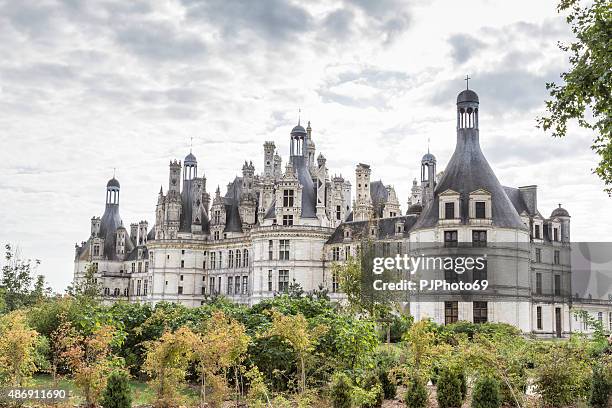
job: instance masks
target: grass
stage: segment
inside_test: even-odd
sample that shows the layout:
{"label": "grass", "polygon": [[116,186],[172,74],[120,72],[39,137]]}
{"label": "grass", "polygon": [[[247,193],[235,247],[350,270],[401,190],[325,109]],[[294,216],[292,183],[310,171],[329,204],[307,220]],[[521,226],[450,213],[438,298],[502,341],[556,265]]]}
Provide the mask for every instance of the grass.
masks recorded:
{"label": "grass", "polygon": [[[138,381],[133,379],[129,381],[132,394],[132,405],[141,405],[152,404],[154,400],[154,392],[146,382]],[[84,402],[83,398],[71,380],[64,378],[58,379],[57,388],[62,389],[67,391],[71,397],[68,402],[72,405],[78,405]],[[39,388],[50,389],[54,388],[53,380],[50,375],[41,374],[33,377],[32,384],[32,388]],[[191,388],[184,388],[180,393],[187,403],[192,404],[197,402],[199,397],[199,391]]]}

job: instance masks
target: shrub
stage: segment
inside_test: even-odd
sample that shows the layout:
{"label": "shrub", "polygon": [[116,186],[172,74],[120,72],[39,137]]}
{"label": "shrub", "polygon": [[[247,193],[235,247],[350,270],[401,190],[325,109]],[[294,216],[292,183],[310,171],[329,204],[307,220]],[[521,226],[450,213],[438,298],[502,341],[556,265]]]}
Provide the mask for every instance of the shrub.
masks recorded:
{"label": "shrub", "polygon": [[441,369],[438,379],[437,386],[437,397],[439,408],[460,408],[462,404],[462,386],[458,371],[445,367]]}
{"label": "shrub", "polygon": [[385,399],[394,399],[397,393],[397,385],[395,381],[391,376],[391,375],[388,371],[383,369],[379,371],[379,380],[382,386],[383,394]]}
{"label": "shrub", "polygon": [[407,390],[405,396],[405,403],[407,407],[412,408],[426,408],[428,401],[428,391],[424,383],[424,381],[417,376],[413,376],[409,381],[407,385]]}
{"label": "shrub", "polygon": [[375,382],[371,387],[369,384],[364,388],[357,386],[352,387],[351,393],[354,406],[364,408],[372,408],[381,407],[383,400],[383,392],[380,383]]}
{"label": "shrub", "polygon": [[459,369],[458,368],[457,375],[458,376],[460,383],[461,395],[462,401],[464,401],[467,395],[467,378],[464,371]]}
{"label": "shrub", "polygon": [[593,371],[590,394],[589,402],[591,407],[596,408],[604,408],[608,407],[609,396],[610,392],[610,385],[601,366],[596,366]]}
{"label": "shrub", "polygon": [[378,377],[376,376],[370,376],[365,383],[365,388],[372,397],[368,402],[361,404],[362,407],[367,408],[374,408],[381,407],[384,400],[384,393],[382,385]]}
{"label": "shrub", "polygon": [[491,377],[487,376],[479,379],[474,386],[471,408],[499,408],[501,405],[500,389],[498,381]]}
{"label": "shrub", "polygon": [[330,389],[330,397],[333,408],[351,408],[351,399],[352,383],[350,379],[346,374],[342,373],[336,373],[332,378]]}
{"label": "shrub", "polygon": [[108,376],[106,388],[103,391],[101,404],[105,408],[130,408],[132,400],[128,376],[125,371],[114,371]]}

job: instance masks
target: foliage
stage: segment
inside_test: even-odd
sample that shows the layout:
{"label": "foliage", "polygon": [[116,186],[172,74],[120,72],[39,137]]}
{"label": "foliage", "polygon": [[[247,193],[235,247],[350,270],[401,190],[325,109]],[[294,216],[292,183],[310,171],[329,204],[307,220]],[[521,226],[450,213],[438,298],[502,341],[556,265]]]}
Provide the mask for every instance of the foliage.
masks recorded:
{"label": "foliage", "polygon": [[109,375],[106,386],[102,395],[101,403],[104,408],[130,408],[132,401],[131,390],[130,390],[128,374],[122,370],[115,370]]}
{"label": "foliage", "polygon": [[247,399],[250,406],[264,406],[270,404],[269,397],[270,393],[266,384],[263,376],[256,366],[247,371],[245,375],[249,382],[249,387],[247,395]]}
{"label": "foliage", "polygon": [[200,329],[200,334],[193,345],[195,352],[195,358],[197,362],[197,368],[200,374],[201,392],[202,400],[206,403],[206,390],[207,380],[214,383],[213,390],[218,391],[212,395],[216,401],[222,400],[227,388],[227,384],[225,380],[225,374],[230,367],[234,368],[236,396],[239,395],[239,385],[237,376],[246,355],[249,342],[249,338],[246,334],[245,327],[233,318],[229,318],[221,311],[215,311]]}
{"label": "foliage", "polygon": [[434,330],[435,326],[428,320],[424,319],[414,324],[404,336],[403,341],[403,345],[408,354],[409,366],[414,375],[428,375],[432,367],[435,354],[436,346],[435,342],[436,338]]}
{"label": "foliage", "polygon": [[463,400],[461,379],[460,379],[458,371],[447,366],[442,368],[437,383],[437,397],[439,408],[461,408]]}
{"label": "foliage", "polygon": [[0,311],[5,310],[9,312],[15,310],[34,304],[43,297],[50,295],[50,289],[45,287],[45,282],[44,277],[40,275],[36,277],[34,288],[33,287],[35,269],[40,264],[40,260],[22,259],[18,251],[9,244],[5,244],[5,264],[2,268],[2,272],[0,280],[0,294],[2,294],[2,307]]}
{"label": "foliage", "polygon": [[55,336],[61,359],[71,371],[76,386],[82,391],[87,408],[96,406],[105,387],[107,378],[112,369],[122,365],[122,362],[111,354],[111,347],[121,341],[115,337],[116,331],[111,325],[99,325],[88,335],[81,334],[67,321],[63,321],[60,325]]}
{"label": "foliage", "polygon": [[353,404],[358,407],[367,408],[371,408],[380,407],[382,403],[383,399],[383,392],[380,383],[376,382],[367,387],[353,386],[352,391],[351,390]]}
{"label": "foliage", "polygon": [[175,332],[165,332],[158,340],[145,342],[146,357],[143,365],[143,369],[151,378],[150,384],[154,390],[156,395],[156,407],[166,408],[175,405],[178,399],[178,391],[184,383],[188,365],[193,353],[192,346],[198,342],[196,335],[187,327],[182,327]]}
{"label": "foliage", "polygon": [[602,366],[598,364],[593,370],[589,399],[590,406],[594,408],[604,408],[608,407],[610,392],[612,387],[606,375]]}
{"label": "foliage", "polygon": [[26,318],[23,312],[19,311],[15,311],[0,317],[0,384],[7,385],[13,387],[22,387],[26,385],[32,374],[36,369],[35,361],[36,357],[36,348],[39,337],[38,333],[27,325]]}
{"label": "foliage", "polygon": [[297,355],[300,366],[300,389],[303,393],[306,388],[306,369],[305,362],[307,355],[314,350],[318,338],[328,330],[327,326],[320,325],[310,329],[308,322],[302,313],[291,317],[284,315],[274,310],[272,316],[273,318],[272,325],[265,334],[266,337],[276,336],[291,346]]}
{"label": "foliage", "polygon": [[84,271],[84,276],[80,278],[70,286],[68,287],[67,291],[68,295],[78,299],[81,302],[90,303],[94,303],[98,301],[102,294],[102,284],[98,282],[96,277],[97,267],[93,264],[89,264]]}
{"label": "foliage", "polygon": [[335,359],[339,368],[350,372],[355,375],[361,376],[366,372],[374,368],[374,353],[379,342],[376,332],[375,324],[369,320],[360,320],[353,317],[345,316],[347,317],[335,320],[330,330],[329,334],[333,342]]}
{"label": "foliage", "polygon": [[483,376],[475,383],[472,398],[472,408],[499,408],[501,405],[501,399],[499,387],[499,383],[495,378],[488,376]]}
{"label": "foliage", "polygon": [[383,393],[385,399],[394,399],[397,393],[397,385],[395,381],[391,376],[390,372],[384,369],[379,369],[378,374],[378,378],[380,383],[382,387]]}
{"label": "foliage", "polygon": [[[553,136],[562,137],[566,135],[568,122],[575,118],[581,127],[593,130],[596,134],[591,148],[601,157],[595,172],[609,187],[612,183],[612,55],[609,50],[612,44],[612,9],[608,0],[595,0],[582,6],[580,0],[560,0],[558,11],[568,13],[566,20],[577,40],[569,44],[558,44],[561,50],[569,54],[570,70],[561,74],[564,84],[546,83],[551,99],[546,102],[547,115],[538,119],[538,124],[545,130],[553,129]],[[608,187],[606,191],[612,195],[612,188]]]}
{"label": "foliage", "polygon": [[591,369],[588,364],[588,355],[585,342],[579,339],[573,338],[568,342],[562,343],[544,343],[536,345],[537,364],[535,368],[535,385],[542,398],[543,403],[547,406],[556,407],[571,405],[575,402],[586,399],[588,395]]}
{"label": "foliage", "polygon": [[351,379],[343,372],[336,372],[332,377],[330,388],[330,398],[333,408],[350,408],[352,399],[351,398],[351,394],[353,386]]}
{"label": "foliage", "polygon": [[411,377],[408,381],[406,385],[406,391],[404,399],[406,406],[410,408],[426,408],[427,406],[429,394],[425,384],[421,377],[415,375]]}

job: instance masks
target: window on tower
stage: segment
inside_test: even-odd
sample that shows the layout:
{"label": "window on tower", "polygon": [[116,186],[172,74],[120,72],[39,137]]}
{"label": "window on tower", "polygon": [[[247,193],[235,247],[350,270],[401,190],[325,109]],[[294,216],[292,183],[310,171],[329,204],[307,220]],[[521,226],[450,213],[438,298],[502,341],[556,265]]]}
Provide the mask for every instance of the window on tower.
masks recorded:
{"label": "window on tower", "polygon": [[449,202],[451,203],[445,203],[445,219],[454,219],[455,217],[455,203],[453,202]]}
{"label": "window on tower", "polygon": [[287,189],[283,191],[283,206],[286,207],[293,207],[294,205],[294,190]]}
{"label": "window on tower", "polygon": [[293,215],[283,215],[283,225],[286,226],[292,226],[293,224]]}

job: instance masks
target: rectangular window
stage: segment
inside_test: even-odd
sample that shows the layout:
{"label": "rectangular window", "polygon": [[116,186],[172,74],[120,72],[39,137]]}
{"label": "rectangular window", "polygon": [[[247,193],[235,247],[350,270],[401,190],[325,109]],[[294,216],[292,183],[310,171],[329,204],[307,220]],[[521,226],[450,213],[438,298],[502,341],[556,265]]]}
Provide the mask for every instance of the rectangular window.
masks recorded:
{"label": "rectangular window", "polygon": [[226,293],[229,295],[233,294],[233,277],[227,277],[227,284]]}
{"label": "rectangular window", "polygon": [[540,229],[540,225],[536,224],[534,227],[535,231],[535,237],[536,239],[540,239],[541,237]]}
{"label": "rectangular window", "polygon": [[345,260],[348,260],[350,258],[351,250],[350,246],[346,246],[344,250],[345,258]]}
{"label": "rectangular window", "polygon": [[598,312],[598,320],[599,322],[602,326],[603,329],[603,312]]}
{"label": "rectangular window", "polygon": [[554,263],[555,265],[559,265],[560,263],[560,251],[556,250],[554,252]]}
{"label": "rectangular window", "polygon": [[458,243],[458,234],[456,230],[452,231],[444,231],[444,247],[457,247]]}
{"label": "rectangular window", "polygon": [[540,273],[536,273],[536,294],[541,295],[542,293],[542,274]]}
{"label": "rectangular window", "polygon": [[542,330],[543,326],[542,321],[542,307],[540,306],[539,305],[536,309],[536,314],[537,314],[536,318],[537,324],[537,328],[538,330]]}
{"label": "rectangular window", "polygon": [[286,226],[292,226],[293,224],[293,215],[283,215],[283,225]]}
{"label": "rectangular window", "polygon": [[147,296],[148,288],[148,279],[145,279],[143,285],[143,295],[146,296]]}
{"label": "rectangular window", "polygon": [[178,294],[181,295],[183,294],[183,288],[182,286],[178,286]]}
{"label": "rectangular window", "polygon": [[131,266],[131,272],[134,273],[135,273],[136,267],[135,263],[132,263]]}
{"label": "rectangular window", "polygon": [[273,240],[269,240],[268,251],[268,258],[269,260],[273,260]]}
{"label": "rectangular window", "polygon": [[138,272],[141,273],[142,271],[142,262],[138,262]]}
{"label": "rectangular window", "polygon": [[236,262],[235,264],[237,268],[241,266],[240,265],[242,261],[241,252],[240,250],[236,250]]}
{"label": "rectangular window", "polygon": [[141,288],[142,282],[139,278],[139,280],[137,280],[137,296],[140,296],[141,294]]}
{"label": "rectangular window", "polygon": [[278,291],[281,292],[288,292],[289,286],[289,270],[279,270],[278,273],[279,274],[278,281]]}
{"label": "rectangular window", "polygon": [[203,286],[201,288],[201,294],[204,295],[206,294],[206,288],[207,287]]}
{"label": "rectangular window", "polygon": [[332,293],[336,293],[339,292],[339,285],[338,274],[335,272],[333,272],[332,275]]}
{"label": "rectangular window", "polygon": [[484,202],[479,201],[475,202],[475,218],[480,219],[485,219],[486,217],[486,203]]}
{"label": "rectangular window", "polygon": [[289,260],[290,242],[289,240],[279,240],[279,260]]}
{"label": "rectangular window", "polygon": [[242,279],[242,294],[244,295],[248,294],[248,276],[243,276]]}
{"label": "rectangular window", "polygon": [[338,205],[336,207],[336,218],[337,220],[341,220],[341,207],[342,206]]}
{"label": "rectangular window", "polygon": [[180,275],[180,281],[183,281],[184,279],[184,275]]}
{"label": "rectangular window", "polygon": [[473,247],[486,247],[487,245],[487,231],[481,230],[476,230],[472,231],[472,237]]}
{"label": "rectangular window", "polygon": [[249,253],[247,249],[245,249],[244,252],[243,261],[243,265],[244,267],[248,267],[249,265]]}
{"label": "rectangular window", "polygon": [[445,219],[454,219],[455,217],[455,203],[451,203],[453,202],[449,203],[445,203]]}
{"label": "rectangular window", "polygon": [[480,323],[486,323],[488,320],[488,303],[481,301],[474,301],[473,304],[473,322],[477,324]]}
{"label": "rectangular window", "polygon": [[145,262],[144,265],[144,269],[145,273],[147,273],[149,268],[149,262]]}
{"label": "rectangular window", "polygon": [[268,291],[271,292],[273,291],[273,272],[272,270],[268,270]]}
{"label": "rectangular window", "polygon": [[554,241],[559,241],[559,239],[558,228],[554,228],[553,231]]}
{"label": "rectangular window", "polygon": [[294,190],[283,190],[283,206],[286,207],[293,207],[294,205]]}
{"label": "rectangular window", "polygon": [[560,296],[561,294],[561,276],[559,275],[555,275],[554,278],[554,292],[555,296]]}
{"label": "rectangular window", "polygon": [[233,268],[234,260],[233,250],[229,250],[228,255],[228,268]]}
{"label": "rectangular window", "polygon": [[445,324],[449,324],[454,323],[458,321],[458,301],[446,301],[444,302],[445,308]]}
{"label": "rectangular window", "polygon": [[383,253],[383,257],[389,257],[390,255],[391,250],[390,249],[390,243],[383,243],[382,245]]}
{"label": "rectangular window", "polygon": [[212,269],[216,269],[216,254],[215,252],[211,252],[210,255],[210,264]]}
{"label": "rectangular window", "polygon": [[459,278],[459,274],[458,274],[452,269],[445,269],[444,272],[444,278],[447,283],[458,283],[460,279]]}
{"label": "rectangular window", "polygon": [[535,262],[540,263],[542,262],[541,253],[542,255],[541,250],[540,248],[536,248],[535,251]]}
{"label": "rectangular window", "polygon": [[239,295],[241,287],[240,286],[240,276],[236,276],[235,279],[235,289],[234,293]]}
{"label": "rectangular window", "polygon": [[100,246],[98,245],[94,245],[93,248],[93,256],[99,256],[100,250]]}
{"label": "rectangular window", "polygon": [[210,277],[209,280],[209,294],[214,294],[215,288],[215,279],[214,277]]}
{"label": "rectangular window", "polygon": [[335,261],[339,261],[340,257],[340,249],[339,247],[336,247],[332,248],[332,260]]}

